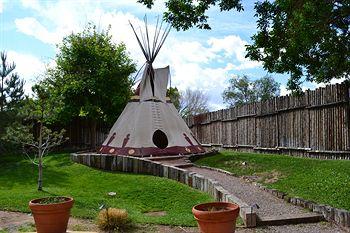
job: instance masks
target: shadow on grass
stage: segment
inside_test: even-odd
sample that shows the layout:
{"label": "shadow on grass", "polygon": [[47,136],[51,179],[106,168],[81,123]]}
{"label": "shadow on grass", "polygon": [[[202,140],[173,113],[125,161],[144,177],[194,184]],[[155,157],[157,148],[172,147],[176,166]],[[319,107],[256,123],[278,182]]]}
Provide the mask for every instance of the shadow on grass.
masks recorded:
{"label": "shadow on grass", "polygon": [[[38,177],[38,166],[32,163],[27,159],[22,156],[18,155],[12,155],[11,157],[7,156],[0,156],[0,186],[4,189],[11,189],[19,185],[36,186]],[[43,182],[47,184],[58,186],[67,186],[67,173],[63,170],[57,168],[67,167],[73,164],[66,161],[62,161],[62,158],[57,158],[57,156],[64,156],[62,155],[57,155],[53,156],[48,156],[44,158],[43,177]]]}

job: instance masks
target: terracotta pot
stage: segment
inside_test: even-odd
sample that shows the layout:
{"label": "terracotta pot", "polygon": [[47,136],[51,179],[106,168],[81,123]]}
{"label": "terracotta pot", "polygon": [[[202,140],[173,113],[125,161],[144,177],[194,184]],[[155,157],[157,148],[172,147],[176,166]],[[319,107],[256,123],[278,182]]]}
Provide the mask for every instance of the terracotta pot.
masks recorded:
{"label": "terracotta pot", "polygon": [[236,220],[238,216],[240,208],[237,204],[222,202],[214,202],[210,203],[206,203],[197,205],[192,208],[192,211],[196,220],[197,220],[199,229],[201,233],[234,233],[235,231]]}
{"label": "terracotta pot", "polygon": [[67,229],[67,226],[70,215],[70,210],[73,206],[74,202],[73,198],[69,197],[64,197],[65,201],[60,203],[48,204],[40,204],[41,199],[42,200],[46,198],[34,199],[29,202],[29,206],[31,210],[34,217],[37,233],[65,233]]}

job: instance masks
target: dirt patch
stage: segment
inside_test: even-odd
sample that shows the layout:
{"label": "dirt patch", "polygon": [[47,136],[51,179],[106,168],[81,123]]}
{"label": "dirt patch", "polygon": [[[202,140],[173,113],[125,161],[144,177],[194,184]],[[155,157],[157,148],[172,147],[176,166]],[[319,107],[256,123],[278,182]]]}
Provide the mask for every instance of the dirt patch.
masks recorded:
{"label": "dirt patch", "polygon": [[279,172],[275,170],[274,170],[271,172],[259,173],[258,176],[259,176],[263,179],[261,180],[264,184],[265,183],[269,184],[277,182],[278,180],[284,177],[281,172]]}
{"label": "dirt patch", "polygon": [[0,211],[0,230],[3,229],[9,229],[9,231],[12,229],[16,229],[17,226],[19,226],[34,223],[33,218],[30,214],[23,213],[17,212]]}
{"label": "dirt patch", "polygon": [[[27,213],[16,212],[0,211],[0,230],[3,230],[11,233],[14,232],[18,232],[20,229],[26,231],[27,228],[29,232],[30,231],[35,230],[34,224],[34,220],[31,214]],[[68,229],[70,229],[76,231],[97,231],[98,229],[93,220],[70,218],[68,225]]]}
{"label": "dirt patch", "polygon": [[268,172],[256,173],[256,174],[249,176],[242,176],[241,178],[246,181],[249,182],[257,182],[269,184],[277,182],[280,179],[284,177],[281,173],[275,170]]}
{"label": "dirt patch", "polygon": [[165,211],[153,211],[144,213],[146,216],[153,216],[157,217],[166,216],[167,214],[167,212]]}
{"label": "dirt patch", "polygon": [[70,217],[72,218],[69,219],[68,228],[69,229],[73,231],[92,231],[90,232],[96,231],[97,233],[98,229],[97,225],[96,225],[94,220],[84,219],[79,219]]}

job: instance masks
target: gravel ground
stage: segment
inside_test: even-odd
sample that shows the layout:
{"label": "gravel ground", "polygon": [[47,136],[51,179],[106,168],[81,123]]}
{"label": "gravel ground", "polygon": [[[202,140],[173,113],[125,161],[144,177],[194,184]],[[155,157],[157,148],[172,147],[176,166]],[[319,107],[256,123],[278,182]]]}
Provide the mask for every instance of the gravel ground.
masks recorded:
{"label": "gravel ground", "polygon": [[[240,227],[239,226],[236,230],[237,233],[341,233],[343,232],[339,229],[326,222],[321,222],[323,223],[311,224],[287,225],[283,226],[279,226],[259,227],[251,229]],[[18,227],[34,223],[33,217],[28,214],[16,212],[0,211],[0,229],[6,229],[10,232],[18,232]],[[137,225],[130,233],[199,233],[198,228],[194,227],[176,227],[160,225]],[[93,220],[78,219],[74,218],[70,218],[69,225],[69,229],[77,231],[102,232],[97,229],[97,227]]]}
{"label": "gravel ground", "polygon": [[[0,211],[0,230],[5,230],[10,233],[19,232],[18,228],[25,226],[33,226],[34,224],[34,220],[31,214],[18,212]],[[69,229],[77,231],[97,231],[98,229],[97,227],[92,220],[73,218],[72,216],[69,220],[68,229]]]}
{"label": "gravel ground", "polygon": [[189,163],[184,159],[186,158],[179,158],[181,159],[166,160],[157,161],[159,162],[166,165],[171,165],[180,164],[184,164]]}
{"label": "gravel ground", "polygon": [[307,213],[305,209],[290,204],[260,189],[253,184],[246,182],[240,178],[235,177],[216,171],[203,168],[193,167],[188,168],[188,170],[198,173],[216,180],[228,191],[236,196],[249,205],[252,206],[256,204],[261,208],[255,209],[257,214],[260,216],[272,216],[285,215]]}

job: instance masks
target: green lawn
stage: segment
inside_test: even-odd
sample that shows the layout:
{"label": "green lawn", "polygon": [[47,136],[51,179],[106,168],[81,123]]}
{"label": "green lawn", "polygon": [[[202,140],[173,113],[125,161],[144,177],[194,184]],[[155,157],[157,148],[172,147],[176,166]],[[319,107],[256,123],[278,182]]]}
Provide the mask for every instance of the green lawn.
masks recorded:
{"label": "green lawn", "polygon": [[[46,196],[57,195],[63,195],[75,197],[75,204],[72,210],[72,215],[77,217],[90,218],[95,218],[101,204],[106,204],[111,207],[122,208],[127,209],[133,221],[140,223],[152,223],[174,225],[195,226],[196,224],[191,212],[192,206],[198,203],[212,201],[212,198],[205,194],[174,181],[163,178],[143,175],[136,175],[124,173],[114,173],[101,171],[71,162],[68,154],[57,154],[46,157],[45,162],[43,186],[44,184],[44,192],[36,191],[37,167],[33,166],[29,161],[20,156],[0,156],[0,209],[7,210],[29,212],[28,203],[30,199]],[[159,217],[151,216],[146,216],[144,213],[150,211],[166,211],[168,215]],[[111,198],[106,194],[111,191],[116,192],[118,196]]]}
{"label": "green lawn", "polygon": [[[299,158],[282,155],[257,154],[251,153],[241,153],[229,151],[223,151],[216,155],[198,160],[195,164],[219,168],[229,171],[238,176],[249,175],[256,175],[260,177],[259,182],[263,183],[267,186],[284,192],[293,197],[299,197],[319,203],[327,204],[339,208],[350,210],[350,161],[340,160],[322,160],[303,158]],[[248,163],[245,165],[241,164],[244,162]]]}

